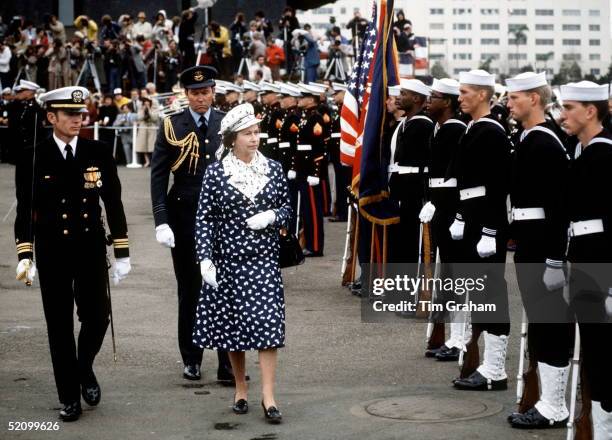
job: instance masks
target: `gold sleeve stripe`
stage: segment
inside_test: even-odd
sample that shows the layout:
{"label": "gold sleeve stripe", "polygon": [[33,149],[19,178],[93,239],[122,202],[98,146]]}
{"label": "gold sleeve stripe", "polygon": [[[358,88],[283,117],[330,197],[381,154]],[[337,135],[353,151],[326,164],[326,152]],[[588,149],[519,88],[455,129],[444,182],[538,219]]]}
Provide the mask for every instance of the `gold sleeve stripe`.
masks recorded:
{"label": "gold sleeve stripe", "polygon": [[114,245],[114,248],[117,249],[128,249],[129,247],[130,246],[126,244],[124,245]]}
{"label": "gold sleeve stripe", "polygon": [[114,239],[113,242],[115,243],[128,242],[128,238],[124,238],[126,239]]}

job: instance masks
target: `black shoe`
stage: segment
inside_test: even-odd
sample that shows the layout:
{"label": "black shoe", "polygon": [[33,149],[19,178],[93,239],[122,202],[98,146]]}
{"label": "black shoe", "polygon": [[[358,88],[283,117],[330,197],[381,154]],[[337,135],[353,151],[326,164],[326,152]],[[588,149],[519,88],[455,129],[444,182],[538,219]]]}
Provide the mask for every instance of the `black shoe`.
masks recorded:
{"label": "black shoe", "polygon": [[82,396],[85,402],[90,406],[94,406],[98,405],[101,399],[101,389],[96,379],[92,374],[93,377],[88,382],[81,385],[81,390]]}
{"label": "black shoe", "polygon": [[60,419],[65,422],[70,422],[78,420],[78,419],[82,413],[82,410],[80,401],[76,401],[68,404],[65,404],[63,408],[60,410],[59,415]]}
{"label": "black shoe", "polygon": [[565,427],[567,422],[568,418],[561,421],[554,421],[545,417],[534,407],[522,414],[520,414],[513,418],[511,422],[511,427],[519,429],[545,429]]}
{"label": "black shoe", "polygon": [[447,349],[442,349],[436,354],[435,355],[436,360],[444,362],[452,361],[456,361],[459,359],[460,349],[456,347],[450,348],[443,346]]}
{"label": "black shoe", "polygon": [[425,357],[429,358],[433,358],[441,351],[446,349],[447,351],[448,349],[449,348],[445,345],[439,346],[441,347],[431,349],[427,349],[425,353]]}
{"label": "black shoe", "polygon": [[201,378],[201,374],[200,365],[198,364],[190,364],[192,365],[187,365],[184,367],[183,376],[185,379],[192,380],[200,380]]}
{"label": "black shoe", "polygon": [[525,413],[516,412],[512,412],[511,414],[507,416],[507,421],[511,424],[514,419],[515,418],[519,416],[521,416]]}
{"label": "black shoe", "polygon": [[261,404],[264,411],[265,418],[268,423],[273,424],[280,424],[282,421],[282,415],[280,411],[274,406],[269,406],[271,407],[266,408],[263,402],[263,400]]}
{"label": "black shoe", "polygon": [[304,249],[303,252],[304,257],[322,257],[323,255],[324,254],[320,251],[314,252],[316,251],[311,251],[307,249]]}
{"label": "black shoe", "polygon": [[461,390],[485,391],[494,390],[507,390],[507,379],[497,380],[491,380],[484,377],[477,370],[468,377],[463,379],[459,378],[454,380],[453,383],[454,387]]}
{"label": "black shoe", "polygon": [[248,411],[248,404],[247,400],[243,399],[239,399],[239,400],[234,402],[232,409],[235,414],[246,414]]}

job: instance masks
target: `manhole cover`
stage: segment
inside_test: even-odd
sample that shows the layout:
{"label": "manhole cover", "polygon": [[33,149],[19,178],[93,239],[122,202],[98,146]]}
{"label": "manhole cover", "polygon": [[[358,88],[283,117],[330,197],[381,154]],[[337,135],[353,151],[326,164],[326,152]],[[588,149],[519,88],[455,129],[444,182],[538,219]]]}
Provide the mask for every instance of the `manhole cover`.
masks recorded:
{"label": "manhole cover", "polygon": [[444,422],[473,419],[490,416],[501,411],[503,407],[497,403],[485,400],[465,399],[464,395],[455,397],[435,395],[414,395],[379,399],[360,405],[360,410],[354,407],[352,411],[355,415],[366,415],[401,421],[428,423]]}

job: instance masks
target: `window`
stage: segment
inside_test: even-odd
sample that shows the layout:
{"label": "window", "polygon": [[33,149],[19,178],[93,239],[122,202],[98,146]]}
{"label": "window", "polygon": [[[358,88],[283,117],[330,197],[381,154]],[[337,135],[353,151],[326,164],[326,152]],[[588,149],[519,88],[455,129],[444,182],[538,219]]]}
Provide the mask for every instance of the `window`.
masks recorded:
{"label": "window", "polygon": [[565,16],[580,16],[580,10],[578,9],[565,9],[562,11],[562,15]]}
{"label": "window", "polygon": [[536,54],[536,61],[544,61],[544,62],[548,61],[553,58],[554,58],[554,53],[550,52],[552,53],[542,53]]}
{"label": "window", "polygon": [[553,31],[554,29],[554,25],[552,24],[536,24],[535,26],[535,30],[538,31]]}
{"label": "window", "polygon": [[340,15],[345,15],[346,13],[346,7],[341,7],[340,10]]}
{"label": "window", "polygon": [[472,11],[471,8],[456,8],[454,9],[453,10],[453,15],[464,15],[471,14]]}
{"label": "window", "polygon": [[458,60],[471,60],[472,58],[472,54],[470,53],[454,53],[453,55],[453,59]]}
{"label": "window", "polygon": [[563,24],[562,28],[564,32],[565,31],[580,31],[581,29],[581,25],[579,24]]}
{"label": "window", "polygon": [[484,9],[480,9],[481,16],[482,15],[499,15],[499,9],[485,8],[487,9],[482,8]]}
{"label": "window", "polygon": [[526,37],[524,38],[516,39],[512,38],[508,39],[508,44],[514,46],[519,45],[523,45],[527,44],[527,39]]}
{"label": "window", "polygon": [[454,38],[453,40],[453,44],[458,45],[471,45],[472,43],[472,39],[470,38]]}
{"label": "window", "polygon": [[538,16],[553,16],[554,14],[554,10],[550,9],[536,9],[535,11],[535,15]]}
{"label": "window", "polygon": [[589,60],[592,61],[597,61],[601,60],[601,55],[597,53],[598,54],[589,54]]}
{"label": "window", "polygon": [[454,75],[458,75],[462,72],[466,72],[472,69],[468,68],[455,68],[453,71]]}
{"label": "window", "polygon": [[454,23],[453,26],[453,30],[471,30],[472,28],[472,24],[470,23]]}
{"label": "window", "polygon": [[496,60],[500,59],[500,54],[498,53],[481,53],[481,57],[479,58],[483,61],[486,61],[490,59],[492,60]]}
{"label": "window", "polygon": [[590,39],[589,41],[589,45],[592,46],[600,46],[600,40],[598,39]]}
{"label": "window", "polygon": [[318,15],[332,15],[333,13],[333,9],[331,8],[326,8],[322,7],[324,8],[319,8],[312,10],[313,14]]}
{"label": "window", "polygon": [[444,28],[444,23],[430,23],[430,26],[429,26],[431,30],[443,30]]}
{"label": "window", "polygon": [[589,25],[589,31],[600,31],[600,25],[598,24],[593,24]]}
{"label": "window", "polygon": [[447,39],[441,38],[431,38],[429,41],[430,44],[433,45],[440,45],[445,44],[446,40]]}
{"label": "window", "polygon": [[536,45],[554,45],[554,40],[552,39],[536,39],[535,42]]}
{"label": "window", "polygon": [[509,53],[508,56],[509,60],[526,60],[527,58],[527,54],[525,53]]}
{"label": "window", "polygon": [[589,10],[589,16],[594,17],[599,17],[600,15],[600,10],[591,10],[593,9]]}
{"label": "window", "polygon": [[526,16],[527,14],[527,10],[525,9],[513,9],[509,11],[509,14],[513,16]]}
{"label": "window", "polygon": [[598,68],[591,68],[590,71],[591,75],[595,76],[599,76],[600,74],[600,69]]}
{"label": "window", "polygon": [[430,60],[436,61],[437,60],[442,60],[445,58],[445,54],[441,53],[431,53],[429,56]]}
{"label": "window", "polygon": [[482,39],[481,40],[481,45],[499,45],[499,41],[501,41],[497,38],[484,38]]}
{"label": "window", "polygon": [[568,54],[564,54],[562,55],[562,59],[565,61],[580,61],[581,59],[581,54],[575,53],[570,53]]}
{"label": "window", "polygon": [[524,29],[525,24],[513,23],[515,24],[508,24],[508,32],[515,32],[522,28]]}
{"label": "window", "polygon": [[443,15],[444,13],[444,9],[440,8],[433,8],[431,9],[430,10],[430,15]]}
{"label": "window", "polygon": [[581,44],[581,40],[579,39],[564,39],[563,38],[562,43],[564,46],[578,46]]}
{"label": "window", "polygon": [[495,23],[482,23],[481,26],[481,30],[499,30],[499,24]]}

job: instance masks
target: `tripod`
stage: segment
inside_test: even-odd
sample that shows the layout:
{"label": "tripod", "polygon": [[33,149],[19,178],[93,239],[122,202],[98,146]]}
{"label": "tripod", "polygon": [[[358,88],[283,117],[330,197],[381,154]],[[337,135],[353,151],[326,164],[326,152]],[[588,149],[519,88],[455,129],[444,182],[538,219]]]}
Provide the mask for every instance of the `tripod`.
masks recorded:
{"label": "tripod", "polygon": [[342,60],[340,54],[336,52],[331,59],[327,68],[324,78],[326,80],[332,77],[332,79],[338,79],[342,81],[346,80],[345,72]]}
{"label": "tripod", "polygon": [[250,71],[251,65],[251,61],[249,57],[244,55],[241,59],[239,66],[236,72],[236,75],[241,75],[243,74],[243,70],[246,70],[246,75],[244,75],[244,78],[249,78]]}
{"label": "tripod", "polygon": [[288,76],[290,78],[292,78],[294,74],[299,76],[302,83],[305,79],[305,65],[304,67],[305,59],[305,52],[299,50],[298,57],[297,61],[293,64],[292,69]]}
{"label": "tripod", "polygon": [[75,85],[79,85],[84,75],[86,70],[89,69],[89,72],[93,78],[94,86],[97,92],[101,94],[101,85],[95,64],[93,61],[93,55],[89,54],[86,59],[77,78]]}

